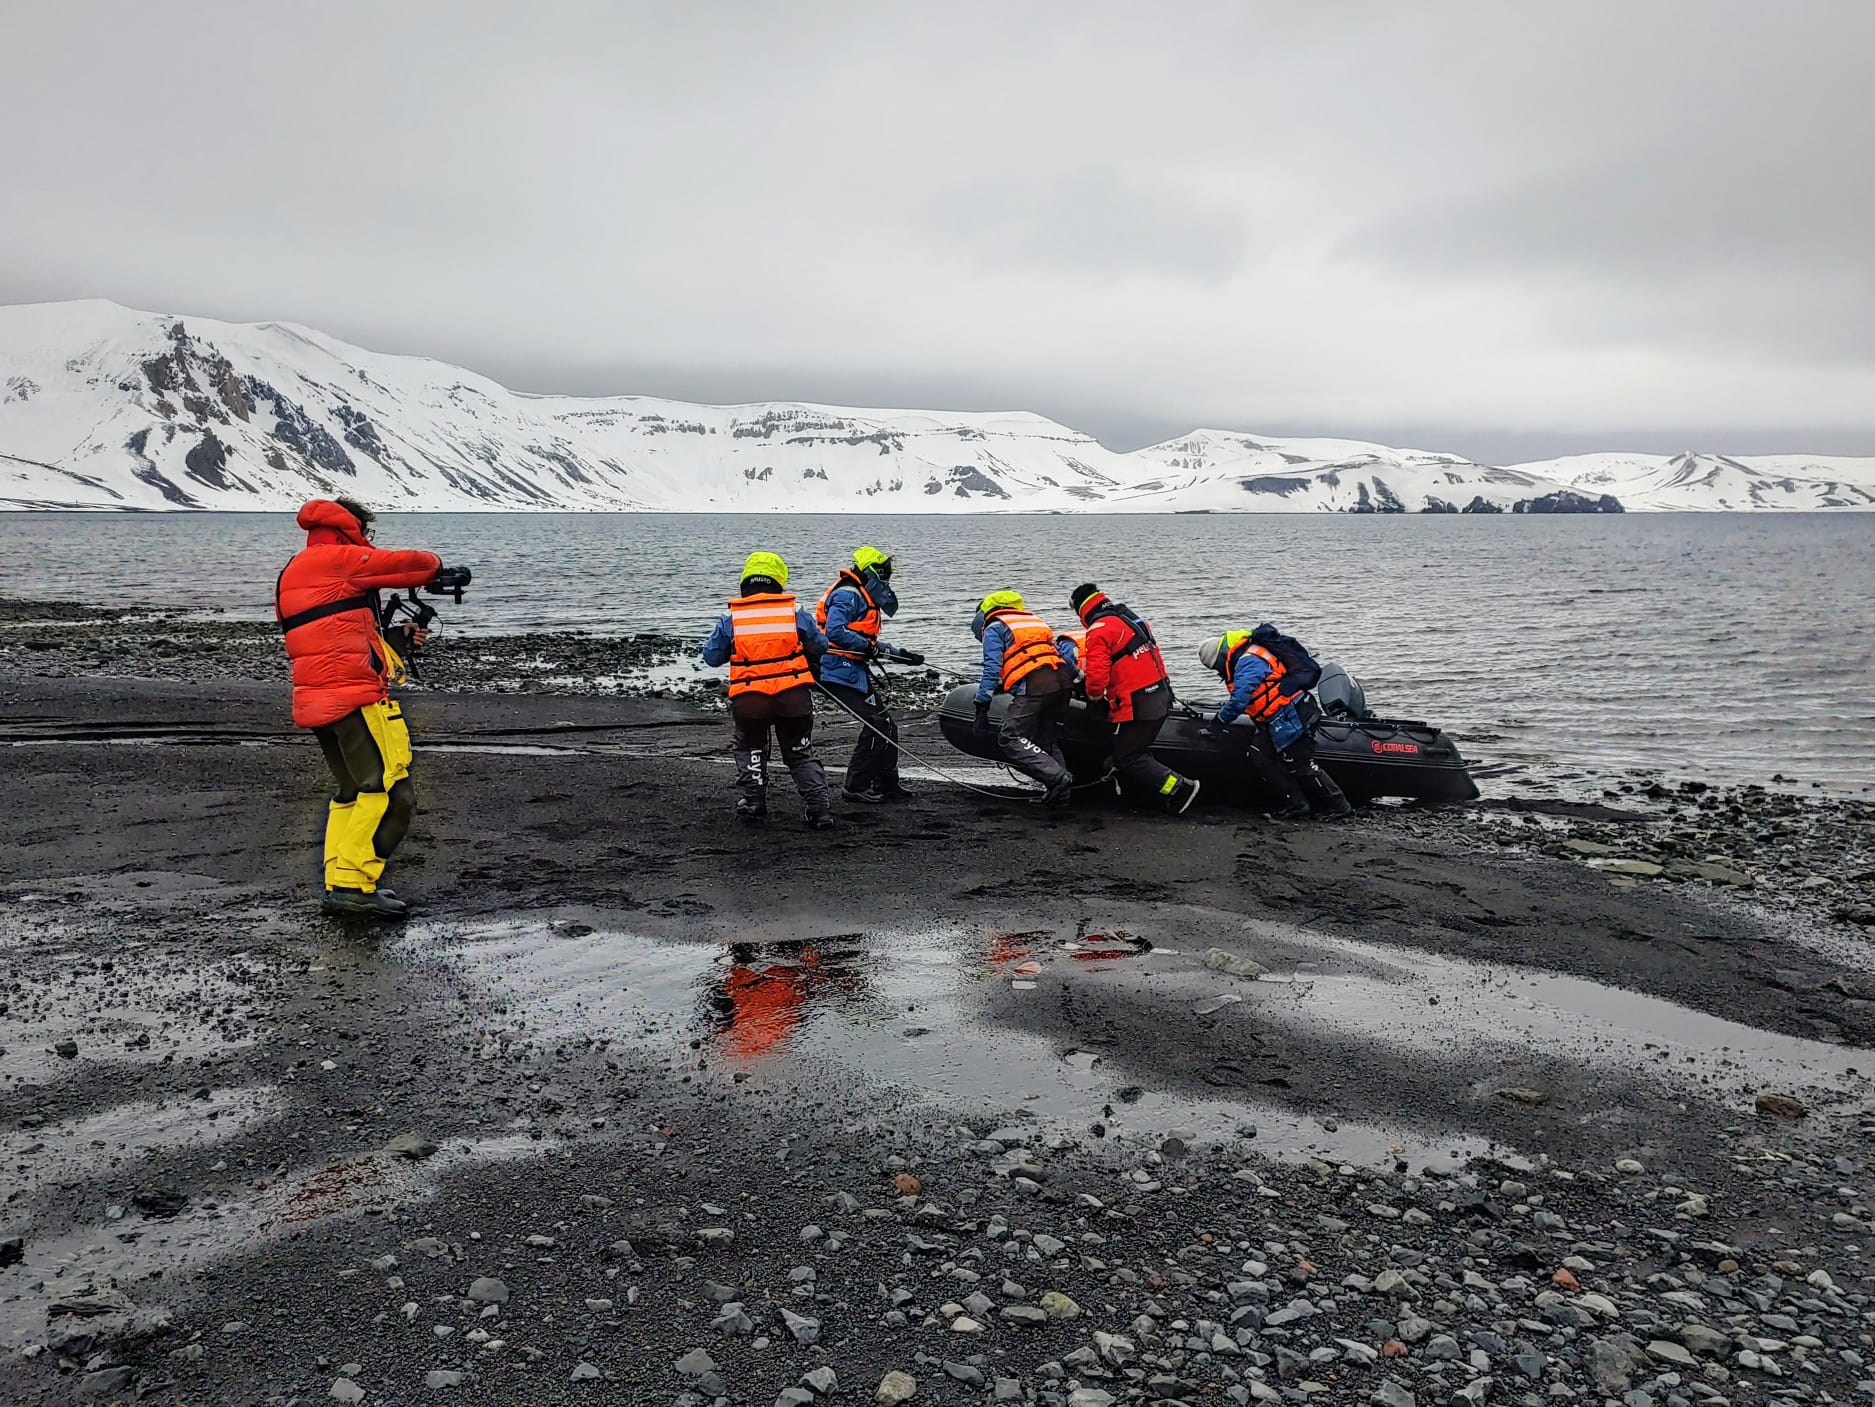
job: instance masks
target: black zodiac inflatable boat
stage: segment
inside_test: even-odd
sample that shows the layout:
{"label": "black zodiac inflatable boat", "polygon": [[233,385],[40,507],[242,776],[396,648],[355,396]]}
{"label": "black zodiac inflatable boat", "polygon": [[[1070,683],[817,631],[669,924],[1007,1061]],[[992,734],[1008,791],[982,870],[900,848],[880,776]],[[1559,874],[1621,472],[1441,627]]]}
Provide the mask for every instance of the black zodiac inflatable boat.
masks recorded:
{"label": "black zodiac inflatable boat", "polygon": [[[1352,696],[1335,689],[1332,676],[1348,677],[1330,666],[1318,691],[1332,711],[1314,726],[1317,759],[1352,802],[1398,797],[1431,802],[1464,802],[1480,795],[1455,744],[1436,728],[1421,722],[1378,718],[1367,713],[1356,682],[1350,681]],[[1165,723],[1152,752],[1166,767],[1203,783],[1203,799],[1253,804],[1261,799],[1245,759],[1247,727],[1221,727],[1210,720],[1216,705],[1191,710],[1179,703]],[[1077,782],[1096,780],[1106,771],[1110,728],[1103,708],[1073,701],[1062,737],[1062,749]],[[979,737],[974,728],[974,685],[960,685],[949,692],[938,711],[941,730],[951,745],[972,756],[1000,762],[993,735]],[[992,701],[991,726],[999,725],[1008,697],[1000,694]]]}

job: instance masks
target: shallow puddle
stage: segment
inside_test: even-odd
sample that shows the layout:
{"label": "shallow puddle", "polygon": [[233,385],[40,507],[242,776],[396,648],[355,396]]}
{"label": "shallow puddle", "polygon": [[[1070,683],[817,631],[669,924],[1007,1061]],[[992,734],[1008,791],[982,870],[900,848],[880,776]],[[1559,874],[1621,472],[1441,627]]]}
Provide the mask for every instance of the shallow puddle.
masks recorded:
{"label": "shallow puddle", "polygon": [[1157,1139],[1175,1130],[1220,1140],[1254,1124],[1258,1147],[1275,1154],[1315,1155],[1381,1165],[1397,1158],[1440,1167],[1484,1151],[1488,1145],[1457,1130],[1432,1136],[1345,1122],[1332,1129],[1272,1102],[1195,1098],[1139,1088],[1102,1053],[1075,1049],[994,1023],[984,1015],[986,983],[1030,991],[1045,967],[1078,981],[1119,965],[1149,965],[1179,956],[1128,932],[986,932],[947,925],[925,930],[723,942],[682,942],[533,919],[413,930],[404,941],[412,954],[440,955],[490,996],[498,1016],[485,1037],[489,1056],[516,1040],[549,1046],[576,1039],[629,1044],[682,1065],[697,1061],[791,1097],[803,1091],[863,1106],[878,1095],[926,1100],[966,1116],[999,1120],[1019,1110],[1068,1132],[1099,1125],[1111,1137]]}
{"label": "shallow puddle", "polygon": [[199,1057],[249,1045],[257,1038],[266,1013],[256,990],[267,970],[258,959],[203,960],[197,955],[126,944],[107,960],[77,953],[38,952],[21,968],[0,1029],[0,1089],[73,1077],[78,1070],[99,1064],[147,1064]]}
{"label": "shallow puddle", "polygon": [[1708,1096],[1740,1098],[1765,1089],[1823,1089],[1866,1100],[1874,1090],[1875,1052],[1771,1032],[1696,1011],[1670,1001],[1572,976],[1492,965],[1333,938],[1310,938],[1317,960],[1239,989],[1251,998],[1234,1011],[1264,1023],[1290,1021],[1355,1034],[1382,1047],[1478,1056],[1532,1051],[1592,1068],[1697,1087]]}
{"label": "shallow puddle", "polygon": [[132,1206],[114,1209],[123,1215],[48,1236],[37,1235],[26,1225],[24,1261],[0,1278],[0,1349],[15,1350],[73,1325],[73,1317],[53,1312],[61,1301],[103,1292],[119,1322],[150,1323],[188,1292],[189,1273],[223,1256],[246,1253],[323,1221],[380,1213],[434,1197],[441,1179],[459,1167],[511,1161],[552,1151],[556,1143],[516,1134],[478,1140],[451,1140],[423,1163],[411,1163],[382,1152],[297,1169],[261,1189],[242,1182],[220,1191],[198,1192],[171,1215],[147,1216]]}
{"label": "shallow puddle", "polygon": [[278,1090],[268,1085],[253,1088],[206,1090],[201,1097],[180,1094],[163,1101],[132,1101],[80,1119],[0,1134],[0,1163],[8,1167],[11,1189],[27,1194],[48,1185],[71,1182],[133,1164],[149,1154],[193,1147],[207,1147],[233,1139],[280,1112],[281,1101]]}

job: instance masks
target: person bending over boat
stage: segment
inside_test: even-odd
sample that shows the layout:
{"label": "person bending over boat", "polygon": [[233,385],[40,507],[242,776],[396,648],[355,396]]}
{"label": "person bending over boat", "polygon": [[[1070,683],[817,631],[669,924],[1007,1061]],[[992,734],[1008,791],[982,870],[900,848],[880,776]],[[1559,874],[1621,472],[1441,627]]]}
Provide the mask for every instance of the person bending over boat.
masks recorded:
{"label": "person bending over boat", "polygon": [[1153,758],[1149,750],[1163,727],[1174,697],[1163,658],[1149,624],[1123,604],[1113,601],[1092,582],[1074,589],[1069,602],[1084,624],[1084,647],[1079,658],[1085,694],[1090,702],[1104,703],[1113,730],[1112,763],[1123,796],[1133,801],[1159,805],[1173,816],[1184,812],[1198,795],[1199,782],[1180,777]]}
{"label": "person bending over boat", "polygon": [[888,652],[897,663],[922,663],[923,655],[880,643],[881,618],[895,616],[899,604],[891,582],[894,558],[873,546],[855,550],[852,567],[844,568],[820,601],[815,616],[829,643],[821,664],[820,683],[824,690],[860,722],[859,736],[848,765],[842,796],[847,801],[874,803],[901,800],[909,795],[899,778],[898,728],[874,683],[870,663]]}
{"label": "person bending over boat", "polygon": [[1340,788],[1317,764],[1311,731],[1297,706],[1314,680],[1301,678],[1279,655],[1293,644],[1299,660],[1307,660],[1306,651],[1266,623],[1252,632],[1232,630],[1198,647],[1200,662],[1220,675],[1231,693],[1213,719],[1225,726],[1240,720],[1255,731],[1246,756],[1258,780],[1277,798],[1275,818],[1340,817],[1353,810]]}
{"label": "person bending over boat", "polygon": [[982,645],[982,669],[975,701],[975,728],[980,737],[990,734],[989,705],[994,693],[1007,692],[1011,699],[996,737],[1000,755],[1012,766],[1044,786],[1043,804],[1053,807],[1068,805],[1072,795],[1073,782],[1058,740],[1070,699],[1070,687],[1076,663],[1072,644],[1063,643],[1040,617],[1027,610],[1022,594],[1010,589],[987,594],[980,603],[971,629]]}
{"label": "person bending over boat", "polygon": [[826,775],[812,748],[814,665],[828,649],[826,635],[785,589],[790,572],[779,555],[757,550],[746,559],[740,579],[740,594],[730,602],[702,647],[702,659],[711,667],[729,666],[729,697],[739,798],[735,815],[749,822],[761,821],[767,817],[767,760],[771,730],[806,808],[806,825],[816,830],[835,826]]}

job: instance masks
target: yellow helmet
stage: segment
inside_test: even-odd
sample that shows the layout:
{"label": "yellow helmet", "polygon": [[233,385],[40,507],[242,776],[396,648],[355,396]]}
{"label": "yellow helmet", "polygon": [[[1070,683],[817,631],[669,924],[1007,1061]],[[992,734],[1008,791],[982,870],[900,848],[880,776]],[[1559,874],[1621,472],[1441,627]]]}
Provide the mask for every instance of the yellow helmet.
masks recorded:
{"label": "yellow helmet", "polygon": [[980,612],[985,613],[1004,608],[1025,609],[1025,600],[1021,593],[1006,589],[993,592],[985,596],[981,601],[978,608]]}
{"label": "yellow helmet", "polygon": [[773,580],[780,586],[785,587],[789,579],[789,568],[783,559],[776,553],[758,550],[750,554],[744,564],[740,580],[745,581],[752,577],[766,577]]}
{"label": "yellow helmet", "polygon": [[876,569],[892,561],[891,555],[873,546],[863,546],[854,552],[853,559],[855,571],[863,572],[870,568]]}

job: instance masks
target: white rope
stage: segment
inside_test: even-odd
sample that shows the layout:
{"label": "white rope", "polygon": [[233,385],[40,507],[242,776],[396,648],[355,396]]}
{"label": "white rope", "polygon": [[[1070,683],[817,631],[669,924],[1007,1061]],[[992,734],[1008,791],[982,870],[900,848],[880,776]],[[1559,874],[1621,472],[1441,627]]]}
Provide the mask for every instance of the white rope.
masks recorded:
{"label": "white rope", "polygon": [[[1011,799],[1005,794],[990,791],[963,780],[916,753],[888,735],[850,708],[824,685],[817,682],[815,687],[858,724],[907,757],[947,781],[980,795],[1001,801]],[[1070,785],[1072,791],[1079,791],[1101,786],[1112,779],[1113,773],[1111,768],[1091,782]],[[1014,784],[1035,780],[1019,773],[1005,761],[999,762]],[[930,713],[941,713],[941,709],[932,709]]]}
{"label": "white rope", "polygon": [[[1005,793],[994,792],[966,781],[916,753],[888,735],[853,710],[823,685],[816,683],[816,687],[853,720],[907,757],[945,780],[974,793],[994,800],[1006,802],[1012,799]],[[1018,775],[1004,763],[1004,769],[1014,778]]]}

